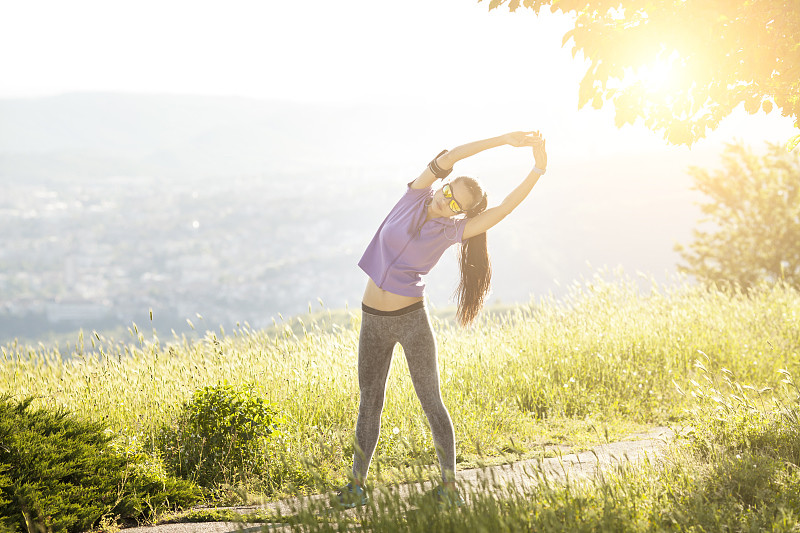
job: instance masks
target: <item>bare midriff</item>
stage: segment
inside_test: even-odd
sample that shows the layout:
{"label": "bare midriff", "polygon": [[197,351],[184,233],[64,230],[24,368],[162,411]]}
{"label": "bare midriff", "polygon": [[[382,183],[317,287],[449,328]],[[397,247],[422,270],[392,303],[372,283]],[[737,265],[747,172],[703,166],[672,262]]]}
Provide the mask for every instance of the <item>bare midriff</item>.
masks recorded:
{"label": "bare midriff", "polygon": [[398,295],[379,288],[370,277],[367,284],[362,301],[366,305],[372,308],[382,311],[394,311],[408,306],[423,300],[423,297],[414,297]]}

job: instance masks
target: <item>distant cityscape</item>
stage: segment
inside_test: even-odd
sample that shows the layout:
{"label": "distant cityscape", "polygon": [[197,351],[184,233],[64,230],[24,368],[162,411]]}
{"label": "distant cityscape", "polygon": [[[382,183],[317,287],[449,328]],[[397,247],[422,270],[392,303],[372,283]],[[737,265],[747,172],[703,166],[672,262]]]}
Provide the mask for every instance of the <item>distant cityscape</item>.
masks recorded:
{"label": "distant cityscape", "polygon": [[169,184],[152,179],[118,177],[81,183],[56,181],[46,185],[5,184],[6,194],[0,198],[0,227],[4,228],[0,250],[0,340],[5,342],[16,337],[34,338],[46,332],[129,326],[133,320],[148,329],[151,309],[156,329],[187,329],[187,318],[209,330],[246,321],[255,326],[269,323],[277,313],[302,313],[310,303],[319,310],[318,298],[329,297],[337,308],[358,297],[363,281],[355,267],[360,251],[374,229],[353,224],[350,210],[357,190],[353,180],[307,181],[301,176],[269,179],[246,177],[225,181]]}
{"label": "distant cityscape", "polygon": [[[144,331],[154,328],[161,334],[224,329],[229,331],[238,323],[258,327],[270,326],[275,318],[359,304],[366,276],[356,267],[359,256],[386,212],[403,191],[404,185],[386,186],[391,176],[368,177],[354,169],[321,179],[302,175],[240,178],[192,182],[123,177],[33,184],[5,183],[7,194],[0,198],[0,225],[3,229],[0,250],[0,345],[17,338],[29,341],[61,332],[125,329],[135,323]],[[670,253],[668,227],[661,227],[662,236],[647,227],[657,222],[630,225],[624,213],[603,213],[604,206],[570,208],[591,219],[594,209],[602,223],[594,227],[561,212],[540,195],[489,237],[494,266],[493,302],[524,301],[553,287],[553,279],[561,278],[561,291],[583,271],[590,274],[584,258],[606,258],[663,264]],[[456,282],[455,252],[446,254],[429,278],[429,293],[437,305],[453,305],[450,296]],[[649,245],[651,253],[639,253]]]}

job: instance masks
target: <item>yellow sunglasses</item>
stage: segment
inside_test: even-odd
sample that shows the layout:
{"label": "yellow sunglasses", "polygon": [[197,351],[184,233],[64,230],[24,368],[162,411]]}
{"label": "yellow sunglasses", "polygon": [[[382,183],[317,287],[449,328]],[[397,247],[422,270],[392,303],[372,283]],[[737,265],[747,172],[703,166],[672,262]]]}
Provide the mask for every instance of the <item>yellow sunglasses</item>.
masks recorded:
{"label": "yellow sunglasses", "polygon": [[450,184],[447,183],[443,185],[442,190],[444,197],[449,200],[448,207],[455,213],[459,213],[463,212],[463,209],[459,203],[454,199]]}

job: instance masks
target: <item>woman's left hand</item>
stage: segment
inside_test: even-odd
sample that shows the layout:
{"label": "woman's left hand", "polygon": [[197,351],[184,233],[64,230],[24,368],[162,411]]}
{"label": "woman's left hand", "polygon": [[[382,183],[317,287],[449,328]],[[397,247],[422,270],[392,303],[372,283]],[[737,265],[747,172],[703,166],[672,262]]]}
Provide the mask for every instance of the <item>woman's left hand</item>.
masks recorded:
{"label": "woman's left hand", "polygon": [[515,147],[533,146],[537,139],[540,139],[541,137],[538,131],[525,132],[521,131],[507,133],[503,136],[505,143]]}

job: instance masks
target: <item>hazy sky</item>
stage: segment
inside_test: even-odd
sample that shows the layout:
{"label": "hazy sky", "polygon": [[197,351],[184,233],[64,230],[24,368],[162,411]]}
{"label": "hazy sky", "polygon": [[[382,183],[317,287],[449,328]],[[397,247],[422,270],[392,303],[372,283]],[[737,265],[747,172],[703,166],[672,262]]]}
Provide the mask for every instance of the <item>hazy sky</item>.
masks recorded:
{"label": "hazy sky", "polygon": [[[679,170],[718,157],[722,143],[738,138],[757,148],[765,140],[786,142],[794,133],[791,120],[777,114],[749,116],[740,110],[723,122],[718,130],[692,148],[667,146],[661,135],[638,125],[616,129],[611,108],[577,110],[578,86],[584,70],[583,60],[561,46],[562,36],[572,24],[570,18],[544,13],[538,17],[525,8],[510,14],[506,7],[489,12],[487,0],[323,0],[0,0],[0,98],[41,96],[80,91],[226,95],[332,104],[393,103],[430,111],[428,122],[397,133],[379,125],[374,133],[377,143],[425,141],[421,154],[511,130],[539,129],[548,137],[548,174],[529,209],[551,209],[553,226],[561,215],[591,228],[599,217],[618,217],[620,233],[593,239],[627,239],[628,230],[667,234],[643,208],[685,210],[689,180],[678,171],[669,179],[665,178],[664,161]],[[493,199],[501,198],[530,168],[531,154],[501,148],[463,170],[468,173],[509,176],[508,181],[492,184]],[[497,268],[497,276],[515,280],[526,275],[523,267],[509,262]],[[436,114],[442,103],[461,105],[464,113],[449,112],[447,120]],[[507,173],[493,167],[508,163]],[[662,237],[664,247],[671,247],[668,237]]]}
{"label": "hazy sky", "polygon": [[567,20],[550,16],[545,24],[525,9],[513,15],[504,10],[488,11],[488,1],[480,4],[471,0],[405,0],[398,2],[367,0],[153,1],[3,0],[0,21],[0,40],[4,96],[61,92],[69,90],[99,90],[227,94],[319,101],[378,101],[403,98],[433,101],[454,98],[465,102],[497,96],[519,98],[557,71],[569,70],[577,76],[578,66],[559,45]]}
{"label": "hazy sky", "polygon": [[[0,0],[0,97],[35,96],[75,91],[158,92],[245,96],[315,102],[395,102],[428,105],[444,102],[464,104],[466,116],[474,109],[484,109],[481,120],[493,134],[508,128],[568,129],[578,139],[601,138],[610,145],[663,146],[661,136],[638,126],[614,130],[611,109],[577,111],[577,95],[583,64],[580,57],[573,59],[569,48],[561,48],[561,37],[572,22],[566,17],[542,13],[538,18],[526,8],[510,14],[505,7],[489,12],[488,1],[465,0],[228,0],[224,1],[171,0]],[[714,139],[728,139],[733,135],[758,139],[770,134],[775,140],[789,138],[792,122],[774,114],[770,117],[736,117],[724,123]]]}

